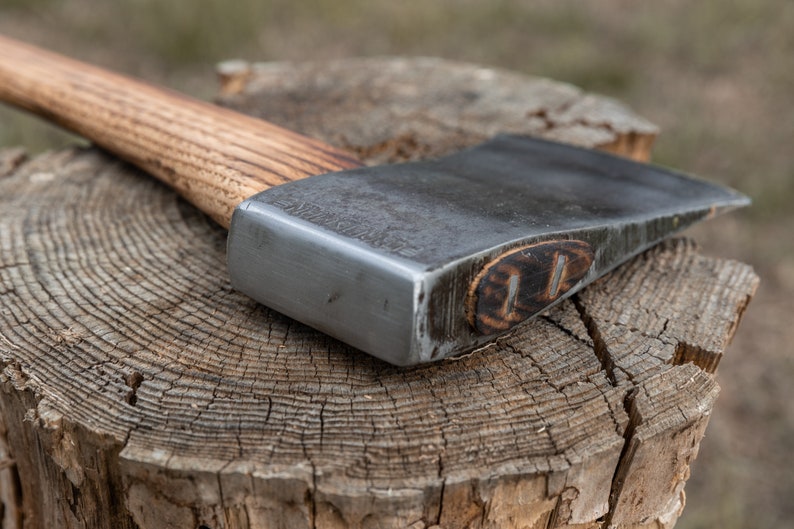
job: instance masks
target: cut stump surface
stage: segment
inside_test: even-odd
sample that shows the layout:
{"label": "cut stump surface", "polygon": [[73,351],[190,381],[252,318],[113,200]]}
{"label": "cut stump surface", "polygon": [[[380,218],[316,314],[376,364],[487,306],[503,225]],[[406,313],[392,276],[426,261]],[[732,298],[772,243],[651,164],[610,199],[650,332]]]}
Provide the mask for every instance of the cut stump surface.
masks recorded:
{"label": "cut stump surface", "polygon": [[[758,281],[748,265],[701,256],[691,242],[677,238],[650,250],[555,309],[472,355],[408,369],[389,366],[259,305],[230,288],[225,270],[225,232],[154,180],[94,149],[70,149],[27,159],[16,149],[0,153],[0,497],[4,527],[162,528],[525,527],[672,527],[684,504],[683,488],[718,391],[713,374]],[[647,159],[655,128],[614,101],[588,95],[571,86],[475,66],[429,59],[366,59],[324,64],[224,64],[224,103],[355,151],[370,164],[421,158],[469,146],[497,132],[534,134]]]}

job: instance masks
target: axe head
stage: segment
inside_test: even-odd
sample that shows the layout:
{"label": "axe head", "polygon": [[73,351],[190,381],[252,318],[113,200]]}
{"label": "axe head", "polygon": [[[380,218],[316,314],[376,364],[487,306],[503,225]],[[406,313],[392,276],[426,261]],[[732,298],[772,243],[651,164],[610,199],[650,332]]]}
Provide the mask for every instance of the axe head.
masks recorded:
{"label": "axe head", "polygon": [[254,196],[240,204],[233,215],[228,244],[228,265],[233,286],[260,302],[394,365],[412,365],[470,351],[571,295],[615,267],[673,233],[722,211],[749,204],[748,198],[728,189],[661,168],[594,151],[542,140],[513,136],[500,136],[484,144],[438,160],[357,169],[321,175],[275,187]]}

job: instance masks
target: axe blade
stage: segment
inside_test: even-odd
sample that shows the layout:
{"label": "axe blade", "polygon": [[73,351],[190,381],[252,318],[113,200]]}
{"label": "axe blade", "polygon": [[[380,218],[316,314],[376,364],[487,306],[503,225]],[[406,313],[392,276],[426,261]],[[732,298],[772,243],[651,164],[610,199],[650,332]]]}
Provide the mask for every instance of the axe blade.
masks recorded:
{"label": "axe blade", "polygon": [[473,148],[437,160],[348,170],[320,175],[274,187],[243,201],[233,213],[228,245],[228,265],[233,286],[262,303],[394,365],[413,365],[471,351],[569,296],[597,278],[666,237],[699,221],[750,203],[748,198],[732,190],[666,169],[595,151],[538,139],[503,135]]}

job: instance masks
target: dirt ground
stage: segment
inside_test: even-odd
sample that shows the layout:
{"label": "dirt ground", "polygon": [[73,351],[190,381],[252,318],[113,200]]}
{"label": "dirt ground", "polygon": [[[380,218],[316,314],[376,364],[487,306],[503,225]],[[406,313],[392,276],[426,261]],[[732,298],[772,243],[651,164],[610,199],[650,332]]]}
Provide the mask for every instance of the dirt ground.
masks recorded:
{"label": "dirt ground", "polygon": [[[698,227],[690,232],[707,254],[751,262],[763,282],[717,374],[722,392],[687,488],[688,504],[678,528],[794,527],[794,362],[794,243],[794,160],[791,149],[794,127],[794,3],[775,0],[690,1],[676,0],[638,4],[622,0],[596,2],[495,0],[439,0],[432,2],[395,2],[387,0],[309,0],[305,1],[141,0],[0,0],[0,32],[207,98],[215,92],[213,65],[220,60],[237,57],[252,60],[314,60],[357,55],[431,55],[476,62],[570,82],[622,100],[663,128],[655,149],[655,161],[731,185],[753,197],[753,207]],[[35,152],[76,140],[21,114],[0,108],[0,146],[22,145]]]}

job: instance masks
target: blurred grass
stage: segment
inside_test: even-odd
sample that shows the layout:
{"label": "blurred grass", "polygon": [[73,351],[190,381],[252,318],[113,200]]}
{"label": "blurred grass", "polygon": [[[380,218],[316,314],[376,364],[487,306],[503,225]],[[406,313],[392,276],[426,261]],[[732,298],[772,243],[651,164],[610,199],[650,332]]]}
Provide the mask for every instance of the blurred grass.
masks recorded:
{"label": "blurred grass", "polygon": [[[0,0],[0,32],[209,99],[216,90],[212,70],[215,62],[230,58],[257,60],[320,60],[353,55],[433,55],[488,64],[561,80],[623,100],[663,128],[655,149],[655,161],[729,184],[753,196],[754,207],[694,231],[707,253],[742,259],[753,264],[763,277],[762,287],[721,370],[722,395],[688,487],[689,504],[678,526],[686,528],[730,527],[794,527],[794,468],[788,455],[794,435],[794,363],[792,359],[791,299],[794,295],[794,249],[790,232],[794,225],[794,167],[791,150],[794,128],[794,3],[775,0],[675,1],[636,4],[623,0],[592,2],[556,0],[437,0],[426,2],[366,0],[169,0]],[[22,114],[0,108],[0,145],[23,145],[33,152],[72,143],[75,139]]]}
{"label": "blurred grass", "polygon": [[[0,26],[13,35],[33,30],[33,40],[68,49],[81,57],[208,98],[215,89],[208,76],[213,63],[233,56],[256,60],[326,58],[343,55],[428,54],[491,64],[566,81],[590,91],[606,93],[637,106],[669,132],[659,138],[656,161],[717,177],[732,185],[747,180],[747,175],[766,165],[770,170],[764,183],[750,182],[748,190],[757,201],[751,216],[767,217],[785,213],[792,193],[788,160],[770,154],[775,143],[784,152],[786,146],[772,140],[792,135],[792,124],[770,119],[763,131],[749,126],[737,131],[744,119],[774,118],[778,109],[761,108],[766,102],[791,100],[794,72],[788,65],[794,50],[794,8],[771,0],[742,0],[698,2],[668,1],[663,6],[626,8],[624,2],[578,3],[572,1],[527,3],[514,0],[444,0],[402,3],[356,0],[259,1],[238,0],[233,4],[219,0],[117,0],[111,3],[98,0],[4,0],[1,9],[9,23]],[[52,130],[4,112],[0,138],[3,144],[21,143],[36,150],[73,141]],[[731,116],[718,115],[729,110],[704,101],[716,93],[742,89],[755,94],[739,94],[748,108],[730,108]],[[756,76],[756,80],[735,84],[736,74]],[[731,159],[720,152],[739,154]],[[686,91],[684,99],[674,95]],[[654,104],[653,97],[665,98]]]}

